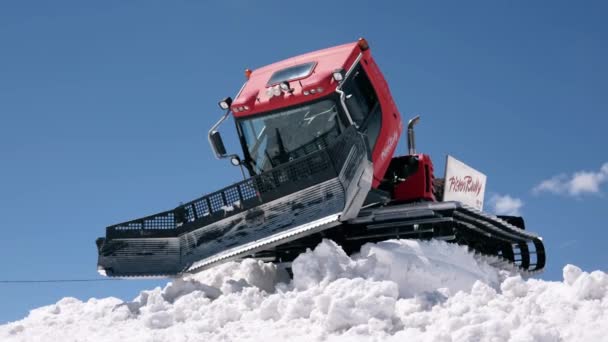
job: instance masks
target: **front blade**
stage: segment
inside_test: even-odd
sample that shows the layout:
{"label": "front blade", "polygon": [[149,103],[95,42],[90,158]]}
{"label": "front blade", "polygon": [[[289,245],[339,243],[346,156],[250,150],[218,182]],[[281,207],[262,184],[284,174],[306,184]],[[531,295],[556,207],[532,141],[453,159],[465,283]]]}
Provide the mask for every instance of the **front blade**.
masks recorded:
{"label": "front blade", "polygon": [[335,226],[340,221],[356,217],[371,186],[373,173],[365,138],[352,127],[344,132],[337,142],[331,146],[219,191],[183,205],[173,210],[106,228],[106,237],[98,240],[98,269],[109,276],[170,276],[188,272],[197,272],[223,262],[244,257],[271,247]]}

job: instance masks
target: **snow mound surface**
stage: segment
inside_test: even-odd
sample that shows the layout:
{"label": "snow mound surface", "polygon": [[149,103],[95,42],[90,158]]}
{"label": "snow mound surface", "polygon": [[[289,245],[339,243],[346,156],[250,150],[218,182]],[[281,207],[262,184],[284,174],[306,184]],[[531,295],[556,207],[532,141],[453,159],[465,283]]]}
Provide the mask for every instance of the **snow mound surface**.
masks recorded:
{"label": "snow mound surface", "polygon": [[349,257],[332,241],[324,241],[312,251],[300,255],[293,263],[293,280],[274,265],[253,260],[225,264],[205,272],[169,283],[164,289],[158,288],[143,292],[130,303],[115,298],[91,299],[85,302],[72,298],[65,298],[53,305],[35,309],[23,320],[0,326],[1,341],[267,341],[440,341],[608,341],[608,274],[599,271],[587,273],[572,265],[564,267],[564,282],[549,282],[532,279],[526,280],[495,269],[473,256],[463,247],[437,241],[425,242],[405,240],[393,240],[364,246],[359,255]]}

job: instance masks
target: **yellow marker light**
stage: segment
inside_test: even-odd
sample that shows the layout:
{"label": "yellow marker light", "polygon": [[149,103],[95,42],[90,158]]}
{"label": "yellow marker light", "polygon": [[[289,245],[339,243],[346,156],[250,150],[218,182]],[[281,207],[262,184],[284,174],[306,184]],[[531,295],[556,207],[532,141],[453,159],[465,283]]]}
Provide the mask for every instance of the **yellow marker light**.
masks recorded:
{"label": "yellow marker light", "polygon": [[362,51],[365,51],[369,49],[369,45],[365,38],[359,38],[358,41],[358,45]]}

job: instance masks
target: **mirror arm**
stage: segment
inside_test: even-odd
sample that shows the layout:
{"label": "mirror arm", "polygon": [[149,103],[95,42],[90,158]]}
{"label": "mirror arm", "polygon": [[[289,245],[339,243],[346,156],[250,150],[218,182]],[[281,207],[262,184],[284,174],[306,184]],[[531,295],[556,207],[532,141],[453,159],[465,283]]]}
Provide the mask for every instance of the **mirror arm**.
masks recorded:
{"label": "mirror arm", "polygon": [[[217,130],[222,123],[227,119],[231,112],[231,108],[227,108],[223,116],[212,126],[208,132],[208,141],[210,145],[216,159],[223,159],[228,158],[232,159],[236,158],[239,161],[238,166],[240,167],[242,175],[244,180],[246,179],[245,173],[243,168],[243,164],[240,160],[240,157],[236,154],[232,154],[228,155],[219,153],[216,148],[213,137],[215,132],[217,132],[221,142],[221,136],[219,136],[219,132]],[[245,82],[237,94],[235,98],[239,99],[238,98],[245,86],[247,82]],[[224,148],[225,151],[225,145]]]}
{"label": "mirror arm", "polygon": [[[216,159],[229,158],[236,155],[223,155],[218,152],[215,147],[212,140],[212,135],[218,128],[228,117],[232,109],[228,108],[225,112],[223,116],[212,126],[208,133],[208,140]],[[237,100],[239,96],[247,83],[246,81],[242,86],[239,91],[235,97]]]}

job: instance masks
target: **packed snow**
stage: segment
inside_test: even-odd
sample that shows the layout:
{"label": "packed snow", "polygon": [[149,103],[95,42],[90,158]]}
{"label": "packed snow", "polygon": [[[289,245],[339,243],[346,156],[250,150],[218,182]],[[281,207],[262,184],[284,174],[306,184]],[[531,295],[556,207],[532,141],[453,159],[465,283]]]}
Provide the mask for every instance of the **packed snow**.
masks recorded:
{"label": "packed snow", "polygon": [[405,240],[393,240],[364,246],[359,254],[349,257],[332,241],[324,241],[313,250],[300,255],[293,263],[293,278],[276,265],[253,260],[225,264],[205,272],[171,282],[163,288],[144,291],[132,301],[124,302],[116,298],[93,299],[83,302],[74,298],[65,298],[53,305],[35,309],[23,320],[0,326],[0,341],[248,341],[591,341],[608,341],[608,274],[598,271],[588,273],[570,264],[563,268],[563,282],[551,282],[534,279],[523,279],[492,267],[460,246],[437,241],[425,242]]}

